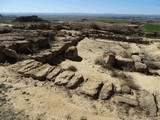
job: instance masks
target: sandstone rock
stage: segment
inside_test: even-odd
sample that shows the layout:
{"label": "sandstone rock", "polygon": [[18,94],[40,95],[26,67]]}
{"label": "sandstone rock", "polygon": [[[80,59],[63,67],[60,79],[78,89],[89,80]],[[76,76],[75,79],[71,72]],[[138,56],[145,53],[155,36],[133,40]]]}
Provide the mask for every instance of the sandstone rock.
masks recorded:
{"label": "sandstone rock", "polygon": [[145,111],[146,115],[152,116],[156,116],[157,114],[157,106],[155,102],[155,99],[153,95],[146,91],[140,91],[139,94],[140,94],[139,99],[139,107]]}
{"label": "sandstone rock", "polygon": [[23,74],[26,72],[31,71],[29,70],[35,69],[41,66],[42,64],[39,62],[33,61],[29,63],[24,65],[25,66],[21,66],[23,67],[19,69],[18,72],[18,73]]}
{"label": "sandstone rock", "polygon": [[138,72],[147,72],[147,65],[143,63],[139,62],[136,62],[135,65],[135,70]]}
{"label": "sandstone rock", "polygon": [[48,64],[45,64],[40,67],[36,69],[36,71],[30,76],[34,79],[37,79],[41,81],[45,80],[46,77],[49,72],[52,68],[53,67]]}
{"label": "sandstone rock", "polygon": [[46,78],[48,79],[46,80],[52,80],[62,72],[62,69],[58,67],[54,67],[52,71],[49,72]]}
{"label": "sandstone rock", "polygon": [[[32,51],[30,47],[30,42],[26,40],[22,40],[24,41],[15,41],[10,48],[13,49],[19,53],[26,53],[24,54],[32,53]],[[20,39],[19,37],[18,39]]]}
{"label": "sandstone rock", "polygon": [[135,44],[131,44],[130,46],[130,50],[128,51],[130,51],[132,55],[137,55],[142,52],[141,51],[140,47]]}
{"label": "sandstone rock", "polygon": [[150,69],[148,71],[150,75],[156,75],[160,76],[160,70],[156,70]]}
{"label": "sandstone rock", "polygon": [[114,46],[113,45],[110,49],[111,51],[117,55],[124,57],[127,55],[126,50],[122,47],[118,45]]}
{"label": "sandstone rock", "polygon": [[33,47],[34,45],[37,49],[41,49],[48,48],[50,47],[50,44],[47,38],[45,37],[38,37],[33,39],[32,38],[32,42],[31,40]]}
{"label": "sandstone rock", "polygon": [[126,94],[124,93],[128,94],[131,94],[131,88],[129,86],[125,85],[124,84],[121,88],[121,93]]}
{"label": "sandstone rock", "polygon": [[84,83],[80,89],[80,93],[84,94],[94,99],[97,99],[99,97],[99,93],[103,85],[103,82],[99,81],[93,81],[89,79],[86,83]]}
{"label": "sandstone rock", "polygon": [[114,85],[112,83],[108,84],[110,83],[105,83],[102,88],[100,94],[100,99],[105,100],[112,98],[111,97],[114,93]]}
{"label": "sandstone rock", "polygon": [[63,72],[57,76],[55,80],[55,84],[60,86],[65,85],[70,81],[75,74],[74,72],[69,71],[65,71]]}
{"label": "sandstone rock", "polygon": [[31,58],[36,60],[37,61],[41,62],[42,63],[46,63],[47,61],[45,56],[41,54],[38,54],[31,57]]}
{"label": "sandstone rock", "polygon": [[16,51],[8,48],[5,48],[3,51],[3,52],[6,56],[11,58],[16,59],[18,58],[18,55]]}
{"label": "sandstone rock", "polygon": [[135,99],[129,97],[121,96],[114,96],[114,100],[118,103],[126,104],[132,107],[137,107],[138,105],[138,101]]}
{"label": "sandstone rock", "polygon": [[149,68],[154,69],[160,69],[160,62],[156,61],[147,61],[146,63]]}
{"label": "sandstone rock", "polygon": [[78,51],[76,47],[72,46],[73,47],[69,47],[65,52],[65,58],[70,59],[75,59],[78,55]]}
{"label": "sandstone rock", "polygon": [[115,62],[115,55],[113,54],[109,54],[106,60],[106,66],[109,67],[113,67]]}
{"label": "sandstone rock", "polygon": [[160,111],[160,97],[159,92],[157,95],[156,93],[156,98],[158,110],[159,113]]}
{"label": "sandstone rock", "polygon": [[84,82],[84,79],[82,75],[77,74],[68,82],[66,87],[70,89],[76,89],[80,84]]}
{"label": "sandstone rock", "polygon": [[127,69],[132,70],[132,69],[134,66],[134,61],[131,59],[127,58],[123,58],[119,56],[116,56],[114,67],[120,69]]}
{"label": "sandstone rock", "polygon": [[70,42],[62,42],[64,43],[60,43],[58,48],[59,50],[58,49],[58,54],[59,54],[66,51],[68,48],[69,50],[70,45],[71,47]]}
{"label": "sandstone rock", "polygon": [[52,60],[53,56],[51,52],[44,52],[43,55],[46,59],[46,62],[50,62]]}
{"label": "sandstone rock", "polygon": [[141,60],[140,56],[136,55],[133,55],[131,56],[134,62],[141,62]]}

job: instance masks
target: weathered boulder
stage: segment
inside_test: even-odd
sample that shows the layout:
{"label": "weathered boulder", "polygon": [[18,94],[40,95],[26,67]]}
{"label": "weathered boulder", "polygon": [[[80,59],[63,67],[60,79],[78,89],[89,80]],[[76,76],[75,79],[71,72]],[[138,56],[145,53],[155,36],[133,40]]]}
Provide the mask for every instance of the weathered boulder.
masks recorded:
{"label": "weathered boulder", "polygon": [[126,51],[122,46],[118,45],[114,46],[113,45],[110,49],[111,51],[117,55],[124,57],[128,56],[127,55],[127,52]]}
{"label": "weathered boulder", "polygon": [[48,79],[46,80],[52,80],[53,81],[57,75],[58,76],[62,71],[63,70],[59,67],[54,67],[52,71],[49,72],[46,78]]}
{"label": "weathered boulder", "polygon": [[70,59],[71,59],[71,60],[76,58],[78,55],[78,51],[76,47],[74,46],[72,46],[68,48],[65,52],[65,58]]}
{"label": "weathered boulder", "polygon": [[27,64],[26,64],[19,69],[18,72],[18,73],[23,74],[24,74],[24,73],[37,68],[41,66],[42,64],[39,62],[33,61],[31,62]]}
{"label": "weathered boulder", "polygon": [[160,70],[158,70],[148,69],[148,73],[151,75],[156,75],[160,76]]}
{"label": "weathered boulder", "polygon": [[97,99],[99,97],[99,93],[103,85],[103,82],[101,81],[93,81],[89,79],[88,81],[84,83],[80,89],[80,93],[81,93],[90,97],[94,99]]}
{"label": "weathered boulder", "polygon": [[84,79],[82,75],[77,74],[67,83],[66,87],[70,89],[76,89],[80,84],[84,82]]}
{"label": "weathered boulder", "polygon": [[[30,40],[32,44],[32,48],[34,52],[34,48],[35,50],[43,49],[43,48],[49,48],[50,46],[49,40],[46,37],[41,37],[41,36],[37,37],[33,39],[33,38]],[[36,48],[36,49],[35,48]]]}
{"label": "weathered boulder", "polygon": [[129,51],[130,51],[132,55],[137,55],[142,52],[142,51],[139,46],[138,46],[135,44],[131,44],[130,47]]}
{"label": "weathered boulder", "polygon": [[127,58],[123,58],[119,56],[116,56],[114,67],[120,69],[125,69],[129,70],[127,69],[132,70],[134,66],[134,61],[131,59]]}
{"label": "weathered boulder", "polygon": [[146,61],[147,66],[152,69],[160,69],[160,62],[158,61]]}
{"label": "weathered boulder", "polygon": [[115,62],[115,55],[111,53],[110,53],[106,59],[105,58],[106,63],[106,66],[109,67],[113,67]]}
{"label": "weathered boulder", "polygon": [[139,62],[135,62],[135,70],[138,72],[147,72],[147,65],[143,63]]}
{"label": "weathered boulder", "polygon": [[34,73],[30,76],[34,79],[37,79],[41,81],[45,80],[47,75],[52,68],[53,67],[48,64],[45,64],[35,70],[35,72],[32,72]]}
{"label": "weathered boulder", "polygon": [[138,101],[134,98],[133,98],[130,96],[131,97],[127,96],[114,96],[114,100],[117,104],[118,103],[126,104],[132,107],[137,107],[138,105]]}
{"label": "weathered boulder", "polygon": [[158,111],[154,96],[148,92],[146,91],[140,91],[139,94],[140,94],[139,99],[139,107],[143,110],[144,110],[146,115],[150,116],[154,116],[153,117],[157,115],[157,109]]}
{"label": "weathered boulder", "polygon": [[38,61],[44,63],[50,62],[52,60],[53,56],[52,52],[46,51],[42,53],[39,53],[39,54],[32,57],[33,58]]}
{"label": "weathered boulder", "polygon": [[[13,43],[12,44],[10,47],[10,49],[12,49],[18,52],[19,53],[23,53],[27,54],[32,53],[31,47],[30,46],[30,42],[26,40],[24,40],[18,41],[20,40],[16,41]],[[25,39],[23,37],[19,38],[21,37],[17,37],[16,39]]]}
{"label": "weathered boulder", "polygon": [[57,76],[55,80],[55,84],[61,86],[65,86],[72,78],[75,74],[74,72],[69,71],[65,71],[63,72]]}
{"label": "weathered boulder", "polygon": [[141,62],[141,57],[137,55],[132,55],[131,58],[132,58],[134,62]]}
{"label": "weathered boulder", "polygon": [[114,90],[115,88],[113,83],[105,83],[102,88],[100,94],[100,99],[105,100],[110,99],[114,93]]}
{"label": "weathered boulder", "polygon": [[157,104],[158,112],[160,112],[160,97],[159,92],[154,96],[156,96],[156,100]]}
{"label": "weathered boulder", "polygon": [[18,57],[18,55],[16,51],[8,48],[4,48],[6,49],[3,49],[3,53],[8,57],[15,59],[19,58]]}

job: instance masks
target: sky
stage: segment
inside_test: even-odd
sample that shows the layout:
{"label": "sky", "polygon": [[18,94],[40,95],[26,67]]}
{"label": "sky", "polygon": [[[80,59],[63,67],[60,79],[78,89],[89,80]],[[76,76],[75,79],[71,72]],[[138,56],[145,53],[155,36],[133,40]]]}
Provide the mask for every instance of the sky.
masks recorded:
{"label": "sky", "polygon": [[160,15],[160,0],[0,0],[0,13],[6,12],[11,13],[23,12],[42,13],[105,13],[124,14],[153,14]]}

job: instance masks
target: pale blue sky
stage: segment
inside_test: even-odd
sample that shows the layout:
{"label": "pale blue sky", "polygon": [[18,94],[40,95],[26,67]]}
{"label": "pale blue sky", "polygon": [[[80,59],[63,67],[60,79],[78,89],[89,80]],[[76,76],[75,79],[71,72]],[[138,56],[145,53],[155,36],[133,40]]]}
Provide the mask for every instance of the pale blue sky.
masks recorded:
{"label": "pale blue sky", "polygon": [[76,12],[81,13],[107,13],[126,14],[159,14],[160,16],[160,0],[0,0],[0,12],[34,12],[43,13],[47,12],[52,13],[68,13],[72,12],[72,13]]}

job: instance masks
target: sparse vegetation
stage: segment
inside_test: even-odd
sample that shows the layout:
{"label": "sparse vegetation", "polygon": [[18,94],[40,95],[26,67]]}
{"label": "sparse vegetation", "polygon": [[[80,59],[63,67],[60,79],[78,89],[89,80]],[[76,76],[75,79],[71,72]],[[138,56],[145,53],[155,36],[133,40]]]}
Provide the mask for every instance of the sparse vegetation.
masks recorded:
{"label": "sparse vegetation", "polygon": [[160,25],[152,24],[145,24],[144,27],[146,30],[153,31],[160,31]]}

